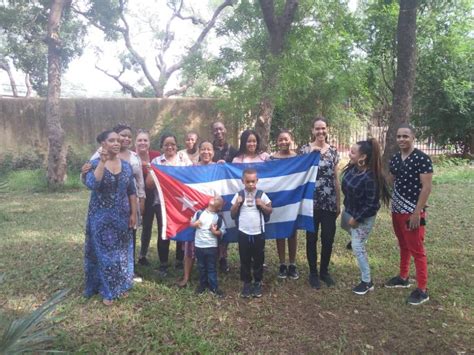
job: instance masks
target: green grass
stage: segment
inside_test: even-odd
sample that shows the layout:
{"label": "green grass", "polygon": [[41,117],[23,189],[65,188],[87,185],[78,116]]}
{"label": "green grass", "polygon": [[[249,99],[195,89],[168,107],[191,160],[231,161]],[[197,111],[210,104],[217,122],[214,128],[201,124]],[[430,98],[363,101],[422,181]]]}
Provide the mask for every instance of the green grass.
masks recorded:
{"label": "green grass", "polygon": [[[46,172],[42,169],[37,169],[35,170],[21,170],[9,172],[4,178],[8,183],[8,187],[11,192],[31,192],[35,193],[44,192],[48,192],[48,185],[46,177]],[[67,192],[73,190],[83,189],[82,183],[80,181],[78,172],[72,172],[68,177],[64,186],[60,187],[56,192]]]}
{"label": "green grass", "polygon": [[[430,302],[420,307],[410,307],[404,304],[409,291],[383,289],[382,283],[397,272],[398,250],[387,209],[380,212],[368,245],[369,255],[376,291],[364,297],[354,296],[349,289],[358,281],[358,270],[353,255],[344,248],[349,238],[338,228],[330,270],[337,282],[336,288],[315,291],[308,287],[304,233],[299,233],[298,262],[301,273],[299,281],[280,281],[275,277],[278,264],[274,241],[268,241],[266,248],[266,270],[263,299],[243,300],[237,297],[240,289],[237,248],[234,244],[230,248],[231,273],[218,278],[227,298],[220,300],[207,295],[195,296],[193,288],[179,289],[173,285],[180,274],[175,272],[165,280],[160,280],[153,268],[157,265],[156,248],[151,248],[150,257],[154,265],[150,268],[140,268],[146,281],[135,286],[127,299],[121,300],[109,308],[103,306],[98,297],[87,300],[82,297],[83,283],[83,233],[89,194],[83,189],[51,193],[44,193],[39,172],[15,172],[9,176],[7,193],[0,194],[0,280],[0,309],[2,316],[8,319],[16,318],[37,307],[58,289],[71,288],[72,292],[56,313],[62,317],[62,321],[56,324],[54,349],[84,353],[225,353],[234,352],[323,353],[415,353],[474,353],[474,287],[472,275],[474,271],[474,245],[472,219],[474,210],[473,169],[465,166],[436,169],[435,184],[430,202],[426,240],[428,259]],[[192,285],[197,286],[197,276],[194,270]],[[155,233],[151,244],[157,243]]]}
{"label": "green grass", "polygon": [[435,165],[436,170],[433,179],[433,184],[470,184],[470,185],[474,184],[474,165],[466,165],[468,166],[450,167],[436,167]]}

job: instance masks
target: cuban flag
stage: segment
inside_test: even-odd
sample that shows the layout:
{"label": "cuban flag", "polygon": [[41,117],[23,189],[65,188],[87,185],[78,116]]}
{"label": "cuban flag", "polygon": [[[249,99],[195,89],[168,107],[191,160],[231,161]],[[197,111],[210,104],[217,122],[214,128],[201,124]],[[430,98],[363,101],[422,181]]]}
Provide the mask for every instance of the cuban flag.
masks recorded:
{"label": "cuban flag", "polygon": [[221,213],[225,222],[227,230],[224,240],[230,242],[237,241],[237,229],[234,221],[230,215],[231,201],[235,194],[244,188],[241,178],[244,170],[249,167],[256,169],[258,178],[257,189],[264,191],[272,202],[273,211],[269,221],[265,226],[266,239],[287,238],[297,229],[314,231],[313,216],[313,195],[320,156],[319,152],[284,159],[267,161],[262,163],[224,164],[214,164],[203,166],[176,167],[160,165],[151,165],[155,174],[154,179],[159,193],[163,219],[163,239],[172,239],[180,241],[193,241],[195,229],[190,227],[190,220],[196,211],[206,208],[210,199],[217,194],[224,198],[224,206]]}

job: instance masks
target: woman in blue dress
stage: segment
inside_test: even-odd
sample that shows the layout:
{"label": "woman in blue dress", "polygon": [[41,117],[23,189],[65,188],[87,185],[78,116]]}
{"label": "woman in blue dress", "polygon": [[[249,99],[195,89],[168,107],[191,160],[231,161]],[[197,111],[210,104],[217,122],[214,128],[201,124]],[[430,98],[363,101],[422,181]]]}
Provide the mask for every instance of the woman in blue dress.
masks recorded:
{"label": "woman in blue dress", "polygon": [[133,244],[132,229],[136,222],[136,192],[133,180],[133,171],[131,166],[128,162],[119,159],[121,144],[119,135],[112,131],[105,131],[96,138],[101,145],[100,158],[91,161],[92,169],[87,173],[85,181],[88,188],[92,191],[87,218],[84,262],[85,270],[85,296],[90,297],[96,293],[100,294],[105,305],[111,305],[114,299],[124,295],[132,287],[134,270],[133,259]]}

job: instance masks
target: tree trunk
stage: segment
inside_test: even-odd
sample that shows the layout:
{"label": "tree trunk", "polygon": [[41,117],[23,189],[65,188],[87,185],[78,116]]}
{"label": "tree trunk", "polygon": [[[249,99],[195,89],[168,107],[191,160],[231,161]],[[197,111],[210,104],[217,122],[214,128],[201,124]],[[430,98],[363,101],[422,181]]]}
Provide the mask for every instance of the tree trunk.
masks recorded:
{"label": "tree trunk", "polygon": [[278,82],[278,66],[277,61],[283,52],[285,43],[298,6],[298,0],[286,0],[285,7],[281,16],[275,16],[275,9],[273,0],[259,0],[260,5],[269,36],[269,40],[268,44],[269,52],[264,60],[262,67],[262,96],[259,107],[259,111],[256,123],[255,128],[261,139],[261,149],[266,150],[270,137],[270,129],[275,106],[274,101],[274,97]]}
{"label": "tree trunk", "polygon": [[7,74],[9,78],[10,84],[12,90],[12,94],[14,97],[18,97],[18,92],[16,83],[12,73],[11,70],[10,66],[6,59],[4,61],[0,62],[0,69],[3,69]]}
{"label": "tree trunk", "polygon": [[401,123],[408,123],[412,110],[412,102],[415,82],[416,66],[416,22],[417,0],[400,0],[400,6],[397,30],[397,70],[395,82],[392,108],[392,112],[387,133],[383,160],[387,169],[390,158],[398,149],[396,138],[396,132]]}
{"label": "tree trunk", "polygon": [[28,74],[25,75],[25,80],[26,90],[25,97],[31,97],[32,93],[32,87],[30,79],[30,75]]}
{"label": "tree trunk", "polygon": [[59,28],[63,10],[66,0],[52,0],[48,22],[48,35],[46,39],[48,46],[48,91],[46,107],[46,115],[49,147],[48,156],[48,171],[47,175],[49,188],[53,188],[63,184],[66,178],[66,158],[67,150],[64,143],[64,132],[61,126],[59,101],[61,88],[61,59],[60,54],[61,44],[59,36]]}

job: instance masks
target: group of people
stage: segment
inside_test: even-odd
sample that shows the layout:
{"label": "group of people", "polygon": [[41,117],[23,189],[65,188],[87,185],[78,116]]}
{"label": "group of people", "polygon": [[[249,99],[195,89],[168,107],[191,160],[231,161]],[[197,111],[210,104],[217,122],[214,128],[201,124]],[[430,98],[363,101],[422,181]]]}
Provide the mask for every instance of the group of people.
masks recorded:
{"label": "group of people", "polygon": [[[150,164],[174,166],[205,165],[219,163],[263,163],[269,160],[283,159],[318,151],[320,156],[313,199],[314,232],[306,232],[306,251],[309,270],[309,285],[318,290],[323,282],[329,287],[336,285],[329,271],[337,219],[341,215],[341,227],[349,233],[351,240],[347,247],[353,251],[360,271],[360,282],[352,290],[355,294],[363,295],[374,289],[366,245],[382,202],[387,205],[391,202],[393,227],[400,246],[400,273],[386,282],[385,287],[409,287],[409,268],[412,255],[415,262],[417,287],[409,296],[407,302],[414,305],[422,304],[429,299],[427,288],[427,262],[424,241],[427,201],[430,193],[433,169],[430,157],[414,147],[415,135],[412,127],[404,124],[397,130],[397,140],[400,150],[390,161],[390,173],[388,177],[383,174],[380,147],[375,138],[357,142],[350,148],[349,161],[342,171],[342,180],[339,179],[339,156],[336,148],[328,144],[328,123],[324,117],[316,117],[311,125],[312,140],[295,152],[292,148],[294,144],[291,130],[281,130],[276,141],[277,151],[271,154],[261,151],[259,135],[253,130],[245,130],[241,135],[238,151],[227,142],[225,125],[219,121],[212,123],[213,141],[199,141],[197,133],[191,132],[185,136],[185,149],[177,151],[178,142],[174,135],[164,134],[160,140],[160,151],[150,150],[150,133],[139,129],[135,139],[135,149],[131,151],[132,141],[132,128],[126,125],[119,125],[97,137],[100,148],[82,169],[83,181],[92,191],[87,220],[85,251],[86,297],[99,293],[106,305],[112,304],[115,299],[126,296],[133,283],[141,281],[134,264],[150,266],[147,256],[154,218],[158,226],[157,244],[160,276],[165,278],[168,274],[170,241],[161,239],[162,220],[159,195],[150,169]],[[265,223],[272,212],[271,200],[258,186],[258,175],[256,169],[246,168],[242,175],[243,190],[234,194],[230,211],[238,229],[238,243],[243,297],[261,297],[265,260]],[[229,272],[227,259],[228,245],[222,238],[226,231],[225,223],[219,213],[225,203],[220,196],[214,196],[204,210],[197,211],[189,223],[196,229],[194,242],[177,242],[175,268],[183,268],[183,277],[178,283],[178,287],[185,287],[189,281],[195,259],[200,277],[197,292],[202,293],[208,290],[218,296],[224,295],[218,286],[217,271]],[[297,230],[285,239],[276,239],[279,261],[278,278],[299,279],[299,273],[296,264]],[[136,230],[141,220],[141,247],[135,264]],[[318,233],[321,239],[320,266],[318,270]],[[344,196],[341,213],[341,191]],[[288,264],[286,257],[286,242],[288,246]]]}

